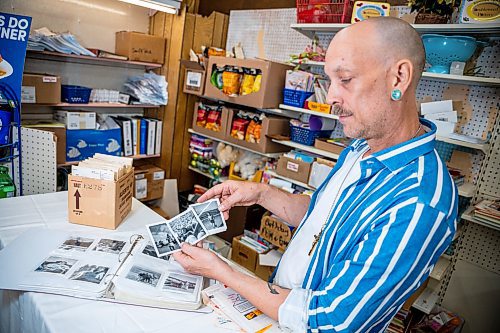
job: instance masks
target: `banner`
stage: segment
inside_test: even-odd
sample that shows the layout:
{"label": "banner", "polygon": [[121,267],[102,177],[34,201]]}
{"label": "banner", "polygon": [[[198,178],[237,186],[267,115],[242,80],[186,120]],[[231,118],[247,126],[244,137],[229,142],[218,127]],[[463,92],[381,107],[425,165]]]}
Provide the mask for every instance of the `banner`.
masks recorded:
{"label": "banner", "polygon": [[[31,17],[17,15],[0,12],[0,100],[1,104],[0,113],[0,146],[8,143],[9,133],[9,126],[12,120],[20,122],[20,112],[13,112],[13,108],[20,108],[20,103],[21,89],[25,57],[31,22]],[[5,103],[6,101],[11,105],[7,108]]]}

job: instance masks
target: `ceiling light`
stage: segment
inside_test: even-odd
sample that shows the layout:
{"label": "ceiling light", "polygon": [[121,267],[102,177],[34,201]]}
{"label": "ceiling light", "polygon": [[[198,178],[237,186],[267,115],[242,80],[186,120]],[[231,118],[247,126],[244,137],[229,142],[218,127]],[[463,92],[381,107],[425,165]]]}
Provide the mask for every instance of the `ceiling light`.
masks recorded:
{"label": "ceiling light", "polygon": [[120,1],[135,5],[144,7],[172,14],[176,14],[180,8],[182,0],[176,1],[178,0],[118,0]]}

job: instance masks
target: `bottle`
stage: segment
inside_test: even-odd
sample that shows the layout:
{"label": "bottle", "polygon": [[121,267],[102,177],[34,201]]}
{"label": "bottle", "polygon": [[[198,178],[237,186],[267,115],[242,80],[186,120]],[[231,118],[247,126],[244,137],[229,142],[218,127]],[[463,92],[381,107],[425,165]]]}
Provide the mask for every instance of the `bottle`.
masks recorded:
{"label": "bottle", "polygon": [[10,176],[9,175],[9,170],[8,168],[4,166],[0,166],[0,199],[4,198],[13,197],[15,196],[15,186]]}

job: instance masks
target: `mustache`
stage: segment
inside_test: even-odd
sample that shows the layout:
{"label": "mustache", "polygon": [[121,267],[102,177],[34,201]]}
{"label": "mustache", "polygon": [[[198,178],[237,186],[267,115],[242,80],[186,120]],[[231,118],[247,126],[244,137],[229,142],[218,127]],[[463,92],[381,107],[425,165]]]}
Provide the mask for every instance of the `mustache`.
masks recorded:
{"label": "mustache", "polygon": [[348,109],[342,107],[337,104],[333,105],[331,113],[334,115],[339,116],[351,116],[353,112]]}

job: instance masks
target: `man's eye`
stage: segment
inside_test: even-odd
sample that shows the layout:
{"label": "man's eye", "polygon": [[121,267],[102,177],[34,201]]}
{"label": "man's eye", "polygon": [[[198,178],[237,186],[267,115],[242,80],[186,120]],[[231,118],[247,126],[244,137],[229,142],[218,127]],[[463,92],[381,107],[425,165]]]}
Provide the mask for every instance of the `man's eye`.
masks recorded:
{"label": "man's eye", "polygon": [[344,79],[340,79],[340,80],[342,84],[346,84],[350,82],[351,80],[351,78],[342,78]]}

